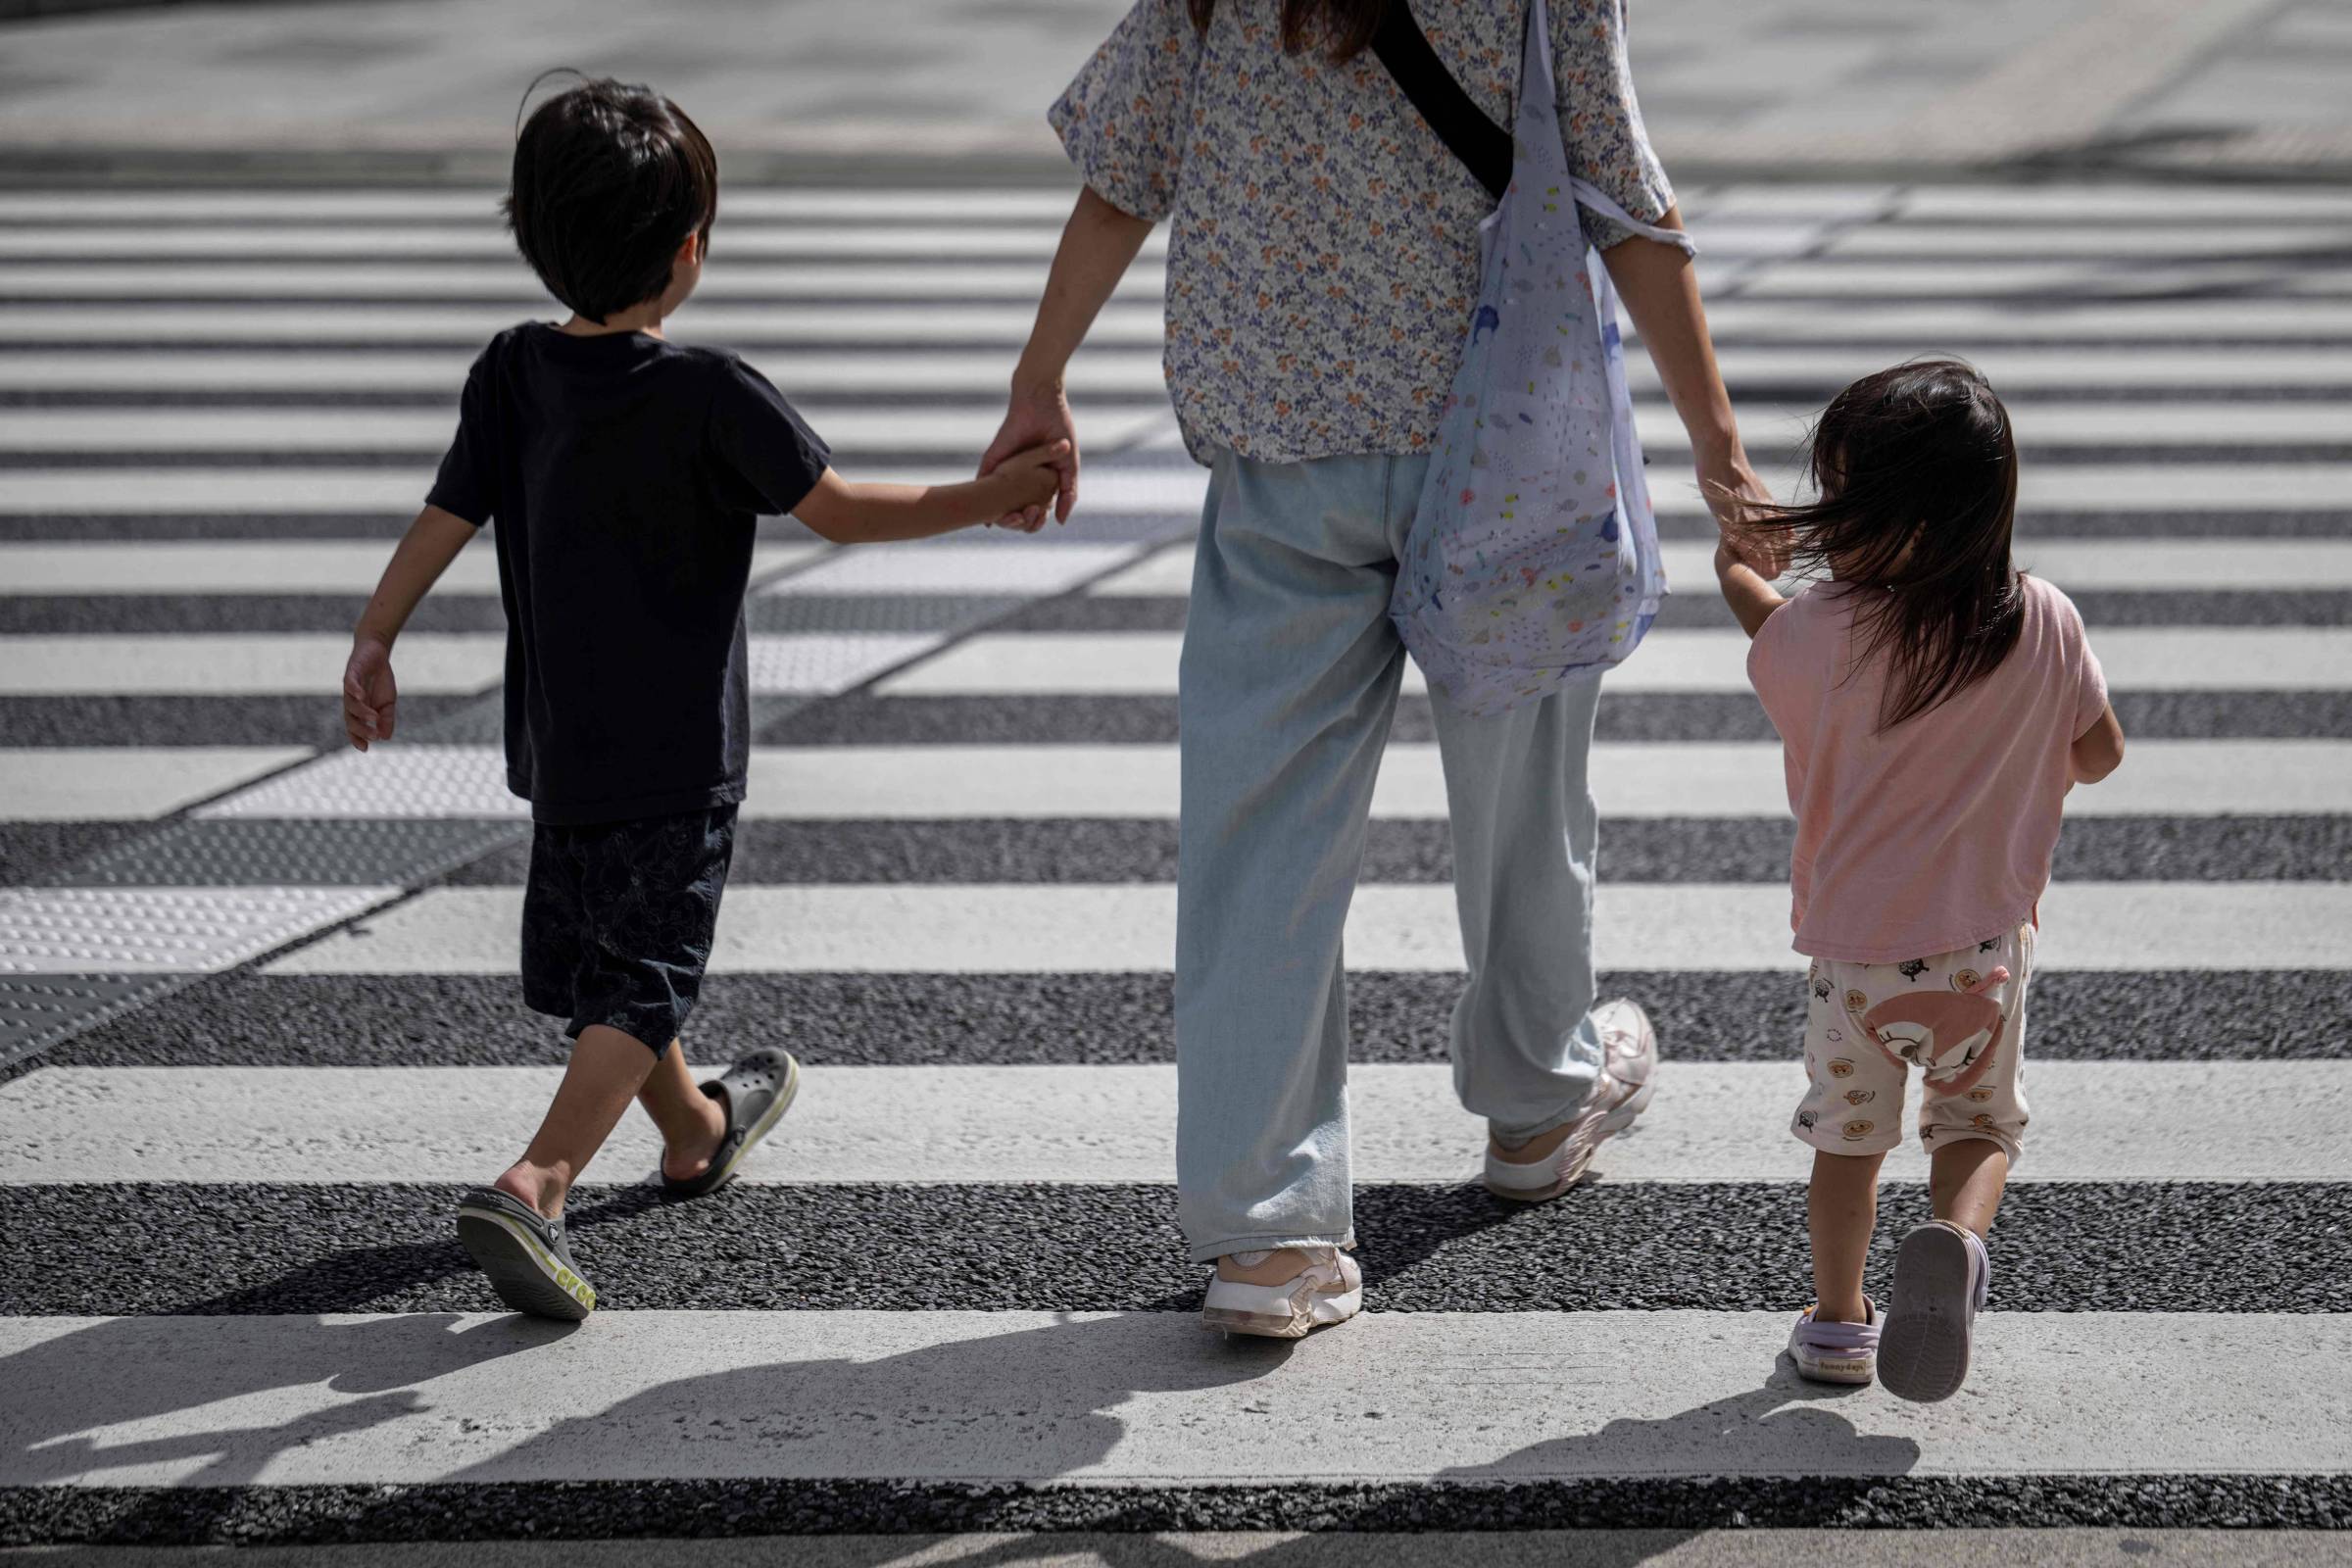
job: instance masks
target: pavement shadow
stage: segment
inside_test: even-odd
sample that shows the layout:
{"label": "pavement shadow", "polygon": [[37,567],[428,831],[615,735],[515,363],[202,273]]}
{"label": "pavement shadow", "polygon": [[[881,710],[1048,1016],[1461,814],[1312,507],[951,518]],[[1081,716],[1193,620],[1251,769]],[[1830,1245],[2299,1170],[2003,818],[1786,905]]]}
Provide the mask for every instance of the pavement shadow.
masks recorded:
{"label": "pavement shadow", "polygon": [[[482,1362],[552,1346],[577,1326],[517,1317],[465,1325],[457,1314],[439,1312],[336,1322],[318,1317],[224,1319],[210,1324],[211,1353],[189,1354],[184,1326],[170,1318],[115,1318],[49,1338],[0,1359],[0,1385],[11,1393],[0,1404],[0,1483],[12,1487],[112,1479],[132,1466],[174,1465],[172,1488],[137,1503],[110,1526],[122,1538],[200,1540],[236,1505],[233,1490],[261,1480],[276,1457],[318,1442],[392,1422],[426,1406],[418,1385]],[[178,1435],[126,1442],[109,1442],[104,1429],[162,1418],[279,1389],[317,1385],[359,1398],[272,1425],[210,1425]],[[238,1340],[266,1345],[266,1355],[245,1351]]]}
{"label": "pavement shadow", "polygon": [[[1042,1326],[920,1346],[895,1354],[743,1365],[663,1383],[591,1414],[564,1421],[448,1479],[497,1482],[527,1476],[613,1474],[616,1461],[641,1468],[646,1452],[659,1450],[662,1472],[677,1475],[941,1478],[979,1475],[1044,1482],[1087,1469],[1111,1454],[1128,1429],[1118,1411],[1138,1394],[1190,1392],[1248,1383],[1279,1372],[1298,1349],[1292,1342],[1212,1335],[1186,1314],[1147,1310],[1056,1319]],[[929,1314],[901,1314],[910,1334],[936,1331]]]}
{"label": "pavement shadow", "polygon": [[1662,1418],[1612,1420],[1595,1432],[1539,1442],[1484,1465],[1446,1470],[1442,1479],[1460,1481],[1501,1481],[1558,1477],[1698,1476],[1858,1476],[1882,1479],[1908,1473],[1920,1459],[1919,1444],[1909,1438],[1864,1434],[1833,1405],[1870,1393],[1868,1388],[1809,1383],[1799,1377],[1785,1351],[1763,1386]]}

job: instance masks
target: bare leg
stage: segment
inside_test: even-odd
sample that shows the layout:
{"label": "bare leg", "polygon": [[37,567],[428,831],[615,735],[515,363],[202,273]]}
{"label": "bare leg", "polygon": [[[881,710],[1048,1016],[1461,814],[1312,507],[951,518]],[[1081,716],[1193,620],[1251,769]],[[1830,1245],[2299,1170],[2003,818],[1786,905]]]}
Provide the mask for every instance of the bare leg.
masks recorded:
{"label": "bare leg", "polygon": [[581,1031],[563,1081],[524,1155],[493,1185],[551,1218],[561,1214],[568,1189],[598,1152],[654,1068],[657,1058],[645,1044],[617,1030],[598,1024]]}
{"label": "bare leg", "polygon": [[719,1101],[703,1093],[688,1068],[681,1044],[673,1039],[637,1094],[637,1099],[662,1133],[664,1143],[662,1172],[674,1180],[688,1180],[705,1172],[726,1132],[726,1115]]}
{"label": "bare leg", "polygon": [[1931,1156],[1931,1193],[1935,1216],[1984,1237],[1988,1232],[2003,1195],[2009,1166],[2008,1156],[1999,1145],[1982,1138],[1940,1145]]}
{"label": "bare leg", "polygon": [[1816,1151],[1809,1192],[1808,1216],[1820,1321],[1860,1322],[1864,1320],[1863,1274],[1876,1218],[1876,1188],[1884,1154],[1844,1155]]}

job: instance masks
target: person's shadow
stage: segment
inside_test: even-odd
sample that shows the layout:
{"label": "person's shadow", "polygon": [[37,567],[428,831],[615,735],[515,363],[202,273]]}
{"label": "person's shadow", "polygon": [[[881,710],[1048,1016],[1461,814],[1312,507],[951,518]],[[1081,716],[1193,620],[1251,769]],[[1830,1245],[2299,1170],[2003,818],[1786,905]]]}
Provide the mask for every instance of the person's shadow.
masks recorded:
{"label": "person's shadow", "polygon": [[1444,1471],[1445,1479],[1470,1482],[1567,1479],[1791,1476],[1889,1478],[1907,1473],[1920,1460],[1919,1445],[1910,1438],[1862,1434],[1834,1404],[1871,1392],[1866,1388],[1808,1383],[1797,1376],[1785,1353],[1764,1386],[1657,1419],[1624,1418],[1608,1421],[1599,1431],[1542,1441],[1489,1463]]}

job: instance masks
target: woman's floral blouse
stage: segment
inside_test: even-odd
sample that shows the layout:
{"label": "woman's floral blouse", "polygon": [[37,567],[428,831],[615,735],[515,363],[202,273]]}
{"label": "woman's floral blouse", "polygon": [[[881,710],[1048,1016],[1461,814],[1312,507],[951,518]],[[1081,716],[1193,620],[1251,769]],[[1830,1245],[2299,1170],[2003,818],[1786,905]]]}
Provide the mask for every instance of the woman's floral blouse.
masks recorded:
{"label": "woman's floral blouse", "polygon": [[[1218,445],[1265,462],[1291,462],[1337,454],[1412,454],[1432,440],[1479,284],[1478,226],[1493,209],[1490,196],[1421,119],[1369,51],[1341,66],[1314,50],[1288,56],[1280,49],[1277,0],[1220,0],[1205,37],[1195,31],[1184,0],[1139,0],[1049,114],[1089,186],[1126,213],[1168,222],[1165,371],[1188,445],[1198,459]],[[1644,220],[1673,205],[1670,185],[1646,139],[1629,73],[1622,0],[1548,0],[1557,92],[1574,170]],[[1510,124],[1528,0],[1410,0],[1440,58],[1483,111]],[[1588,233],[1603,248],[1628,235],[1587,213]]]}

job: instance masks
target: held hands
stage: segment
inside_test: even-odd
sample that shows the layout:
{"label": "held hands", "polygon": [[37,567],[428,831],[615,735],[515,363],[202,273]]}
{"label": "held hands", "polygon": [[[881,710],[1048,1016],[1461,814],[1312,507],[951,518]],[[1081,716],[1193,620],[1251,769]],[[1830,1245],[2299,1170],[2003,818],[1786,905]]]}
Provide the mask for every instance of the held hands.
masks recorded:
{"label": "held hands", "polygon": [[372,741],[390,739],[394,733],[397,694],[388,646],[380,641],[364,637],[356,643],[346,666],[342,684],[343,710],[347,735],[356,750],[367,752]]}
{"label": "held hands", "polygon": [[1776,536],[1748,526],[1752,507],[1771,504],[1771,494],[1749,465],[1743,451],[1736,443],[1724,452],[1699,452],[1696,465],[1699,490],[1717,522],[1723,542],[1737,558],[1753,568],[1768,582],[1777,579],[1788,566],[1786,547]]}
{"label": "held hands", "polygon": [[1064,485],[1064,467],[1071,460],[1074,445],[1065,438],[1024,448],[995,463],[986,482],[994,485],[1011,510],[989,524],[1032,534],[1042,528],[1050,507]]}
{"label": "held hands", "polygon": [[1044,522],[1050,503],[1056,521],[1066,522],[1076,500],[1079,464],[1077,437],[1063,386],[1058,379],[1027,385],[1016,383],[1002,427],[979,463],[978,474],[984,478],[995,474],[1017,455],[1028,458],[1043,448],[1054,454],[1046,460],[1055,475],[1054,485],[1007,513],[997,524],[1034,533]]}

